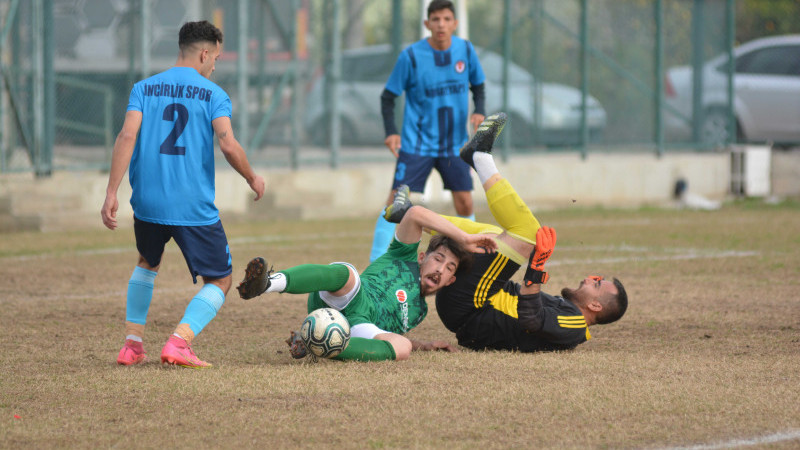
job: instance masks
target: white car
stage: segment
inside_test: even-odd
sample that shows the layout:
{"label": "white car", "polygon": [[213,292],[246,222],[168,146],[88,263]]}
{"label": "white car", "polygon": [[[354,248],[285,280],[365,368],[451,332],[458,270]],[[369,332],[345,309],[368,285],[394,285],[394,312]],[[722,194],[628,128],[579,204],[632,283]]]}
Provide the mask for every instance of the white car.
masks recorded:
{"label": "white car", "polygon": [[[510,92],[507,113],[511,119],[509,129],[513,145],[521,147],[540,145],[556,146],[579,144],[581,137],[581,93],[578,89],[558,83],[541,83],[542,100],[541,105],[541,128],[536,130],[536,88],[532,75],[516,64],[509,63]],[[382,145],[385,137],[380,107],[380,96],[395,62],[389,44],[342,51],[342,75],[339,87],[339,105],[342,143],[348,145]],[[326,78],[319,75],[306,97],[305,128],[313,143],[324,146],[329,140],[329,112],[325,102]],[[502,55],[475,47],[486,77],[486,115],[503,110],[502,87]],[[594,97],[587,96],[587,124],[591,140],[597,139],[602,133],[606,125],[606,112]],[[399,130],[401,126],[403,95],[396,104],[396,122]]]}
{"label": "white car", "polygon": [[[734,49],[734,93],[733,106],[737,127],[737,140],[745,142],[767,142],[784,144],[800,142],[800,35],[787,35],[757,39],[746,43]],[[727,73],[728,57],[726,53],[709,60],[703,67],[702,119],[699,125],[699,139],[701,143],[719,147],[729,140],[728,83]],[[687,65],[669,69],[665,79],[665,102],[674,110],[667,109],[664,114],[665,134],[672,141],[692,141],[693,81],[693,69]]]}

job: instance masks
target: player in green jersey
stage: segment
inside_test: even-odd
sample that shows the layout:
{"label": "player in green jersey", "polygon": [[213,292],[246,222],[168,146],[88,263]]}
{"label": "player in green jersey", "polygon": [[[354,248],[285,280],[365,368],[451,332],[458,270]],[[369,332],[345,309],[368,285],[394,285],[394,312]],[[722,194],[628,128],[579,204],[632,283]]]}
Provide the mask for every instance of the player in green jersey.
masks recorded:
{"label": "player in green jersey", "polygon": [[[457,350],[447,342],[438,341],[424,343],[411,340],[402,335],[416,326],[425,318],[428,310],[425,297],[455,282],[457,271],[466,269],[475,252],[493,252],[497,247],[492,235],[466,233],[441,216],[420,206],[411,206],[407,201],[409,193],[407,187],[399,191],[397,201],[387,209],[387,217],[402,217],[395,231],[395,236],[387,252],[373,262],[360,274],[349,263],[333,263],[328,265],[306,264],[272,273],[264,259],[258,256],[248,263],[244,279],[237,288],[242,299],[249,299],[267,292],[308,293],[308,312],[327,306],[339,310],[348,320],[351,327],[351,336],[347,348],[334,359],[367,361],[371,360],[408,359],[412,350]],[[294,332],[289,340],[292,356],[298,358],[305,356],[305,347]],[[434,231],[438,234],[432,238],[426,251],[418,252],[423,229]]]}

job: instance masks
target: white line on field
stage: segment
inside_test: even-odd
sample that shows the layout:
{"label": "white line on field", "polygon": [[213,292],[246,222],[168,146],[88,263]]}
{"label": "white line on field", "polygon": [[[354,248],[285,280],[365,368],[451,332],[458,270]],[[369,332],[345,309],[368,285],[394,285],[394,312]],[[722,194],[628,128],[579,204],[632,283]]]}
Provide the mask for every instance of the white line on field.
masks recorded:
{"label": "white line on field", "polygon": [[[229,239],[229,244],[236,245],[243,245],[261,242],[300,241],[309,241],[331,239],[339,239],[353,237],[370,237],[371,233],[361,232],[342,232],[340,233],[327,233],[296,235],[274,235],[254,236],[235,238]],[[15,260],[19,261],[64,256],[98,255],[107,254],[117,254],[130,252],[135,254],[136,249],[134,244],[124,247],[115,247],[99,249],[79,250],[72,252],[49,252],[32,255],[24,255],[0,257],[3,260]]]}
{"label": "white line on field", "polygon": [[[744,257],[760,254],[755,251],[722,251],[711,249],[638,247],[623,244],[618,246],[568,246],[558,247],[562,251],[578,251],[582,250],[629,253],[661,253],[661,255],[611,257],[598,259],[578,258],[555,259],[549,262],[550,266],[578,264],[609,264],[633,261],[650,261],[683,260],[710,258]],[[340,232],[336,233],[305,234],[301,235],[270,235],[237,237],[229,240],[229,244],[238,246],[262,242],[265,243],[287,241],[310,241],[336,239],[369,237],[370,233],[360,232]],[[71,253],[65,252],[55,252],[32,255],[25,255],[0,257],[0,260],[21,261],[61,256],[76,256],[130,253],[136,252],[134,245],[123,247],[114,247],[102,249],[80,250]]]}
{"label": "white line on field", "polygon": [[800,439],[800,430],[791,430],[789,431],[776,433],[769,435],[762,436],[746,439],[736,439],[725,442],[711,444],[707,444],[685,447],[675,447],[671,450],[707,450],[733,448],[740,447],[760,445],[796,440]]}
{"label": "white line on field", "polygon": [[754,256],[760,252],[750,251],[695,251],[689,250],[689,253],[665,255],[636,256],[618,257],[594,259],[585,258],[583,259],[556,259],[548,262],[549,266],[567,265],[576,264],[608,264],[635,261],[661,261],[686,260],[708,258],[721,258]]}

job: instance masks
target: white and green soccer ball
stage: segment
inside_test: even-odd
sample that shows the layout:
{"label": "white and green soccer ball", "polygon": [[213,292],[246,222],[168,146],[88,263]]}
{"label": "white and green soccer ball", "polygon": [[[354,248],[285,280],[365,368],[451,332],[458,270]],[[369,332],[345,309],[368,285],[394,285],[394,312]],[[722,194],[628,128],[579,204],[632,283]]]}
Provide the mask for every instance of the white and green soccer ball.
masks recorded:
{"label": "white and green soccer ball", "polygon": [[320,308],[310,313],[303,322],[300,329],[300,336],[308,351],[317,357],[330,358],[337,356],[346,348],[350,337],[350,325],[346,318],[337,310],[330,308]]}

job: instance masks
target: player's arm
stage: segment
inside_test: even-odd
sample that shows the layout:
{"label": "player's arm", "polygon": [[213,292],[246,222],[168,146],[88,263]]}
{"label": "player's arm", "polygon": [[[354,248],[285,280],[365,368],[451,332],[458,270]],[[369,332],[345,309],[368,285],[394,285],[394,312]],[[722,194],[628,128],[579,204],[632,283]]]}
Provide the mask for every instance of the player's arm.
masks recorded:
{"label": "player's arm", "polygon": [[455,346],[445,341],[437,340],[427,342],[414,340],[411,340],[412,346],[412,351],[434,351],[441,350],[449,352],[459,352],[459,349]]}
{"label": "player's arm", "polygon": [[529,332],[537,332],[544,326],[545,318],[541,297],[541,285],[547,282],[549,277],[543,266],[552,254],[557,240],[557,235],[554,228],[543,226],[537,230],[535,247],[531,253],[524,277],[524,283],[520,290],[517,309],[518,317],[521,325]]}
{"label": "player's arm", "polygon": [[468,234],[440,215],[419,205],[409,208],[395,230],[396,239],[404,243],[415,243],[420,241],[424,229],[431,230],[442,234],[455,240],[466,250],[472,252],[481,252],[496,251],[497,245],[492,234]]}
{"label": "player's arm", "polygon": [[477,85],[470,85],[470,91],[472,92],[474,107],[474,111],[470,118],[470,122],[472,126],[472,130],[473,134],[477,131],[477,127],[485,120],[485,82]]}
{"label": "player's arm", "polygon": [[216,118],[212,122],[212,126],[219,142],[220,148],[229,164],[245,179],[250,187],[257,194],[254,200],[258,200],[262,197],[265,190],[265,181],[263,177],[256,174],[248,160],[245,151],[234,136],[230,118],[226,116]]}
{"label": "player's arm", "polygon": [[395,123],[395,115],[394,111],[395,105],[395,99],[398,95],[385,88],[381,95],[381,110],[386,137],[384,142],[396,158],[398,155],[398,150],[400,149],[401,139]]}
{"label": "player's arm", "polygon": [[142,121],[142,113],[139,111],[131,110],[126,112],[123,126],[116,139],[113,149],[110,171],[105,200],[101,210],[102,221],[106,227],[112,230],[117,227],[117,221],[116,214],[119,206],[117,196],[118,189],[131,160],[137,137]]}

